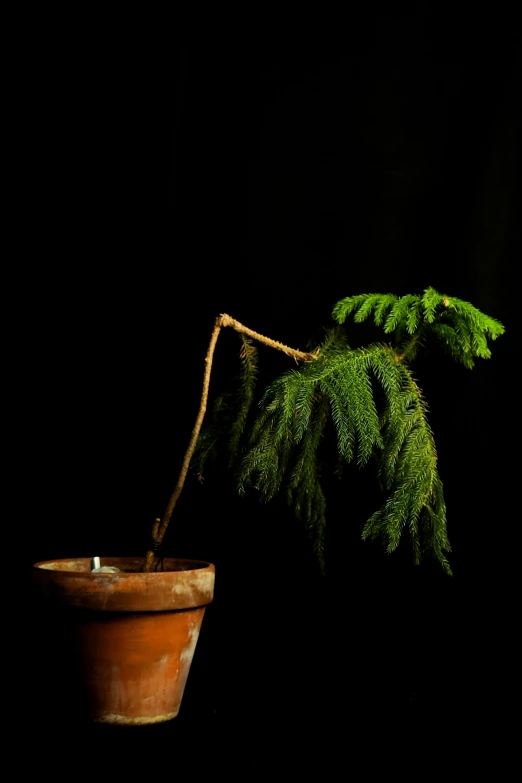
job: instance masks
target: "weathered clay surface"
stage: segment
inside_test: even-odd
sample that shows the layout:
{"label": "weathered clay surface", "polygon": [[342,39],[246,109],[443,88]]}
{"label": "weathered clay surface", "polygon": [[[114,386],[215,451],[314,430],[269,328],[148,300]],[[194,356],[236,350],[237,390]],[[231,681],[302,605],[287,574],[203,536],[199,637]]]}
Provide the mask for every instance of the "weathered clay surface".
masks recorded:
{"label": "weathered clay surface", "polygon": [[83,700],[88,706],[90,716],[95,722],[128,725],[136,725],[161,722],[175,718],[179,711],[205,609],[205,608],[175,612],[124,614],[113,616],[103,614],[80,618],[75,629],[75,641],[84,663]]}
{"label": "weathered clay surface", "polygon": [[126,725],[156,723],[173,719],[178,713],[206,607],[212,601],[214,586],[214,565],[205,562],[165,559],[163,572],[139,573],[142,558],[102,558],[102,566],[116,566],[123,573],[98,573],[90,571],[91,558],[38,562],[34,569],[36,581],[54,615],[66,628],[59,654],[77,661],[78,693],[75,697],[85,704],[90,718],[96,722]]}

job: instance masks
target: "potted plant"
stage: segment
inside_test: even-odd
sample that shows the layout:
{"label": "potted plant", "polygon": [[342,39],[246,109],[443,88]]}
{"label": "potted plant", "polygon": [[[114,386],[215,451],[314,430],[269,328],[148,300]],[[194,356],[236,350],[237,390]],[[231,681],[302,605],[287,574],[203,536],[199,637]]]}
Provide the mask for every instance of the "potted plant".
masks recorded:
{"label": "potted plant", "polygon": [[[333,308],[334,327],[327,331],[322,344],[306,353],[255,332],[224,313],[216,319],[206,357],[200,407],[176,486],[162,518],[153,522],[151,546],[143,558],[107,558],[99,565],[90,558],[40,562],[33,569],[45,601],[55,610],[78,654],[78,670],[87,712],[93,721],[114,724],[145,724],[169,720],[177,715],[206,606],[213,600],[215,568],[211,563],[162,557],[161,545],[191,465],[198,474],[224,434],[230,467],[236,469],[240,494],[253,486],[263,500],[270,500],[285,486],[290,507],[309,529],[321,567],[325,567],[326,498],[321,485],[322,449],[332,444],[339,465],[355,462],[361,467],[375,461],[379,483],[386,494],[386,502],[371,515],[362,529],[363,539],[382,539],[389,554],[396,549],[403,535],[409,538],[415,564],[425,555],[432,555],[447,574],[451,574],[443,486],[437,470],[437,451],[427,416],[427,405],[411,369],[414,359],[427,342],[435,339],[455,360],[472,369],[476,358],[490,358],[489,342],[504,333],[502,324],[465,301],[427,288],[422,295],[363,294],[342,299]],[[240,396],[232,402],[223,395],[215,402],[211,425],[202,430],[207,405],[214,350],[221,330],[227,326],[239,333],[241,341]],[[257,365],[256,342],[286,353],[295,364],[266,388],[252,417]],[[342,325],[351,316],[357,324],[370,317],[384,331],[384,340],[351,349]]]}

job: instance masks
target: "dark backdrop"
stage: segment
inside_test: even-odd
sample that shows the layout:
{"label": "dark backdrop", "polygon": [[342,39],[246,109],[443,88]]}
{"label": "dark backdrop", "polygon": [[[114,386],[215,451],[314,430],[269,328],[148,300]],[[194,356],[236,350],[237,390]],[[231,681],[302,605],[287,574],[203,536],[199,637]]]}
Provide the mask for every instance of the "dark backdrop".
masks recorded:
{"label": "dark backdrop", "polygon": [[[515,599],[510,585],[516,478],[515,290],[519,257],[519,187],[518,38],[507,22],[475,31],[437,22],[427,14],[371,17],[351,30],[346,43],[210,46],[186,42],[165,72],[143,67],[138,54],[106,56],[99,68],[92,52],[69,70],[49,57],[34,78],[32,99],[41,120],[40,148],[32,182],[40,198],[37,225],[46,256],[34,261],[27,289],[35,335],[25,348],[31,372],[19,395],[26,401],[24,461],[27,483],[21,503],[30,507],[26,565],[45,558],[144,553],[153,517],[161,515],[175,481],[197,410],[206,348],[215,316],[225,311],[256,330],[301,349],[320,335],[338,298],[361,292],[415,293],[430,286],[467,300],[504,323],[508,332],[493,347],[493,358],[469,373],[438,354],[420,358],[416,374],[429,402],[447,500],[454,578],[447,578],[429,561],[414,569],[405,547],[390,557],[359,538],[363,522],[375,507],[373,477],[354,473],[346,483],[328,486],[328,576],[320,577],[307,537],[280,501],[268,506],[237,498],[231,477],[209,473],[203,486],[190,476],[166,539],[166,554],[212,560],[217,569],[216,598],[207,613],[180,716],[173,723],[118,737],[120,743],[188,742],[195,737],[253,748],[249,759],[288,747],[305,759],[329,748],[354,752],[362,740],[379,745],[393,735],[405,754],[409,742],[431,748],[460,737],[464,723],[473,741],[507,731],[506,709],[513,695]],[[236,365],[237,337],[224,332],[217,349],[213,391]],[[36,698],[32,720],[39,729],[65,726],[56,702],[48,719],[48,683],[37,678],[47,704]],[[285,358],[260,349],[262,381],[288,366]]]}

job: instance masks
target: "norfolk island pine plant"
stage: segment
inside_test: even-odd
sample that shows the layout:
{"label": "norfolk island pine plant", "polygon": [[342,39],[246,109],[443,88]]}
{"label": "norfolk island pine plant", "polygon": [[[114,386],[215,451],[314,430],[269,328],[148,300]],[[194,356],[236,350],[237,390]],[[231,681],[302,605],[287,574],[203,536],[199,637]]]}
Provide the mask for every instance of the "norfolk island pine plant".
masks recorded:
{"label": "norfolk island pine plant", "polygon": [[[207,459],[224,445],[228,463],[236,475],[240,495],[255,489],[262,501],[269,501],[283,490],[292,510],[308,529],[321,568],[325,570],[325,545],[327,501],[321,481],[325,447],[335,448],[334,460],[339,466],[354,463],[361,469],[371,462],[376,465],[378,481],[386,499],[363,525],[362,539],[381,540],[389,554],[396,550],[402,538],[408,537],[415,564],[427,555],[433,557],[447,574],[451,574],[444,490],[438,471],[435,439],[428,420],[428,406],[413,371],[415,359],[428,341],[435,340],[450,357],[471,370],[477,360],[491,357],[489,343],[504,333],[503,324],[462,300],[427,288],[422,295],[361,294],[338,300],[332,314],[335,325],[328,329],[320,345],[306,353],[259,334],[224,313],[216,319],[205,361],[203,389],[197,418],[176,485],[162,518],[156,518],[152,531],[152,543],[144,558],[124,568],[153,576],[179,568],[190,572],[190,560],[180,564],[164,560],[159,550],[190,468],[201,476]],[[239,385],[235,393],[220,395],[214,402],[210,424],[202,428],[205,418],[214,352],[221,329],[232,327],[240,337]],[[256,407],[255,398],[258,361],[257,343],[286,353],[294,365],[267,386]],[[383,340],[355,348],[350,346],[343,326],[350,317],[356,324],[371,319],[383,332]]]}

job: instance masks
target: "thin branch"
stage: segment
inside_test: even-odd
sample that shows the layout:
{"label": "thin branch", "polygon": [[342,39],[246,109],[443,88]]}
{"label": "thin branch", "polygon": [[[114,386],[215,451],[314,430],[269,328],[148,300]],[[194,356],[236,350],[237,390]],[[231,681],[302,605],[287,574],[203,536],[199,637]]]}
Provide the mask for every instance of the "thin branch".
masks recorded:
{"label": "thin branch", "polygon": [[222,326],[229,326],[240,333],[244,334],[268,346],[281,351],[299,361],[312,361],[318,358],[319,351],[312,353],[308,353],[292,348],[270,338],[264,336],[248,328],[227,314],[222,314],[218,320]]}

